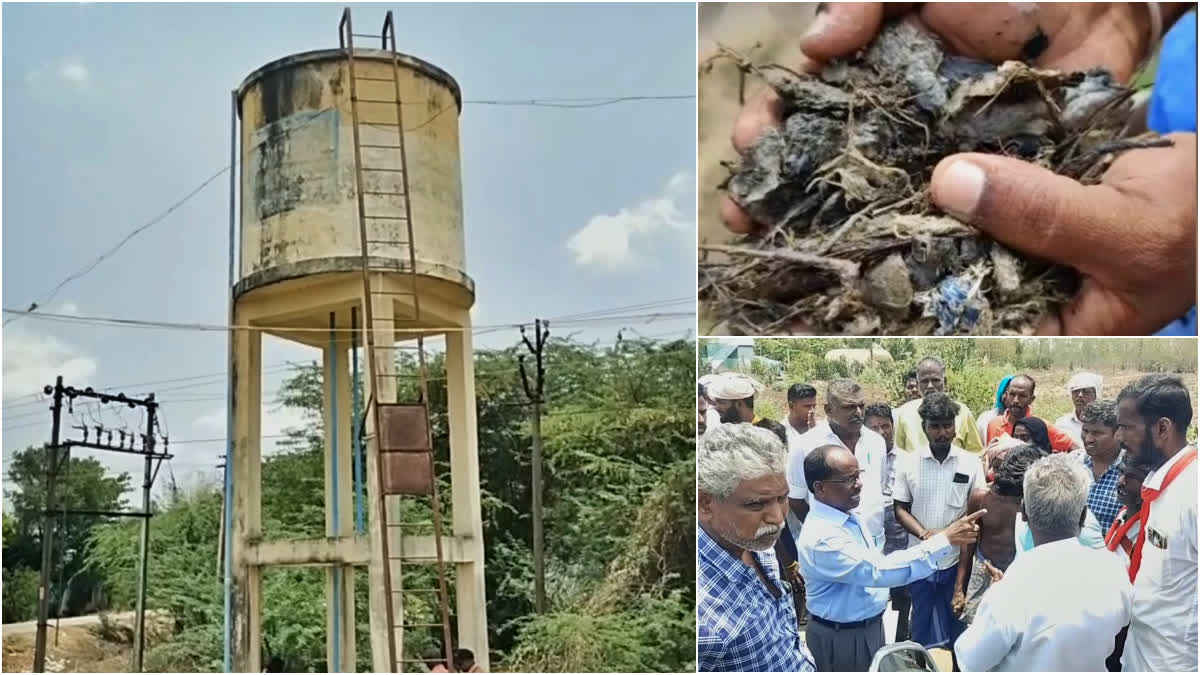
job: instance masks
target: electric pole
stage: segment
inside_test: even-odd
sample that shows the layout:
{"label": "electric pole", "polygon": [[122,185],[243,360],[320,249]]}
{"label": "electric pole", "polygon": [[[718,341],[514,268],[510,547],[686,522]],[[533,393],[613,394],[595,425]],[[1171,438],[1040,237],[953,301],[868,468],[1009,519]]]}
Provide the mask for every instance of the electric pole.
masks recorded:
{"label": "electric pole", "polygon": [[[153,393],[142,399],[127,397],[124,393],[112,394],[97,392],[90,387],[82,389],[63,385],[63,378],[59,375],[54,386],[45,386],[44,393],[53,396],[51,442],[47,448],[46,465],[46,504],[43,519],[42,564],[33,672],[45,672],[46,641],[52,560],[54,504],[61,449],[69,465],[71,448],[82,448],[143,456],[145,463],[145,474],[143,484],[143,507],[141,512],[76,509],[63,505],[58,511],[64,519],[69,515],[112,517],[133,517],[142,519],[137,606],[133,647],[133,671],[142,671],[145,640],[145,602],[147,590],[149,553],[149,521],[152,516],[150,494],[162,462],[173,457],[169,452],[169,438],[163,435],[163,450],[157,451],[158,405]],[[137,447],[138,431],[129,429],[108,429],[99,421],[95,426],[80,425],[71,427],[82,432],[83,439],[60,439],[64,397],[68,402],[68,410],[73,412],[75,398],[96,399],[103,405],[113,404],[146,409],[148,423],[141,448]],[[114,431],[120,436],[114,443]],[[95,440],[89,434],[94,430]]]}
{"label": "electric pole", "polygon": [[525,392],[532,404],[532,459],[532,496],[533,552],[535,583],[535,611],[540,614],[545,612],[545,571],[543,537],[542,492],[542,445],[540,421],[544,399],[545,368],[544,349],[549,334],[548,321],[535,319],[535,340],[531,342],[525,332],[525,327],[521,326],[521,336],[526,347],[535,358],[536,370],[536,383],[531,385],[525,367],[525,354],[518,357],[519,367]]}
{"label": "electric pole", "polygon": [[46,394],[53,394],[51,440],[45,451],[46,509],[43,515],[42,538],[42,551],[39,592],[38,621],[36,631],[33,672],[44,672],[47,642],[47,635],[53,535],[53,518],[52,513],[57,472],[57,464],[63,395],[64,389],[61,374],[52,390],[48,385],[44,390]]}
{"label": "electric pole", "polygon": [[144,404],[147,412],[147,428],[143,440],[144,456],[143,507],[142,511],[145,516],[142,520],[140,552],[140,563],[135,631],[133,650],[133,672],[142,672],[145,637],[145,602],[148,572],[150,515],[151,511],[151,490],[156,472],[153,465],[155,441],[157,403],[153,394],[149,394]]}

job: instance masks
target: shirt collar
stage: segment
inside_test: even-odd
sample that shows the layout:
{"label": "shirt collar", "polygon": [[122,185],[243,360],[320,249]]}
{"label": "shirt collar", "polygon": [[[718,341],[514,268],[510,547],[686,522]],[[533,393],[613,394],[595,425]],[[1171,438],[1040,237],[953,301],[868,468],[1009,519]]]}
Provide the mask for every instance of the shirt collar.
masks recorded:
{"label": "shirt collar", "polygon": [[[922,458],[927,458],[934,459],[930,445],[927,443],[918,450],[918,456]],[[947,460],[953,457],[956,457],[965,451],[958,447],[956,444],[952,443],[950,451],[947,456]]]}
{"label": "shirt collar", "polygon": [[840,527],[844,525],[851,515],[826,504],[818,499],[814,496],[811,502],[809,517],[817,517],[830,522]]}
{"label": "shirt collar", "polygon": [[[1121,465],[1125,456],[1125,452],[1124,448],[1120,448],[1117,458],[1112,463],[1106,471],[1106,473],[1116,467]],[[1079,449],[1083,454],[1083,463],[1089,468],[1094,468],[1094,462],[1092,457],[1086,453],[1086,449]]]}
{"label": "shirt collar", "polygon": [[[744,580],[747,574],[757,575],[742,559],[736,558],[725,549],[701,527],[697,524],[697,547],[701,564],[730,579],[736,581]],[[772,569],[757,552],[751,551],[751,555],[756,557],[759,564],[768,577],[772,577]]]}
{"label": "shirt collar", "polygon": [[1160,490],[1167,474],[1176,463],[1181,460],[1190,445],[1185,445],[1182,449],[1177,452],[1160,467],[1145,478],[1143,482],[1143,487],[1155,490]]}

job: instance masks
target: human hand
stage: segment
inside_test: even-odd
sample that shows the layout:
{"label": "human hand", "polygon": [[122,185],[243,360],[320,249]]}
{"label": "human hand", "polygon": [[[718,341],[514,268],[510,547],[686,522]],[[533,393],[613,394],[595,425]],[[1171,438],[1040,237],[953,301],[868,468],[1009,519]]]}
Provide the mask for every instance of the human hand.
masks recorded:
{"label": "human hand", "polygon": [[1196,301],[1196,135],[1192,133],[1167,134],[1174,147],[1129,150],[1117,158],[1097,185],[1087,186],[1029,163],[1008,157],[971,153],[949,156],[939,163],[930,182],[933,201],[946,212],[978,228],[996,240],[1034,257],[1074,267],[1083,277],[1079,293],[1055,315],[1044,319],[1037,332],[1044,335],[1146,335],[1184,314]]}
{"label": "human hand", "polygon": [[958,547],[975,543],[978,538],[979,527],[977,522],[988,510],[981,509],[953,522],[941,532],[946,536],[952,546]]}
{"label": "human hand", "polygon": [[[1120,81],[1127,81],[1149,50],[1152,31],[1150,13],[1143,3],[853,3],[822,3],[823,7],[800,42],[806,61],[784,64],[794,70],[815,72],[823,61],[853,53],[871,41],[886,20],[902,16],[942,38],[949,50],[959,55],[996,63],[1019,58],[1043,67],[1069,71],[1105,67]],[[735,121],[732,138],[734,147],[740,152],[748,150],[766,127],[781,124],[781,109],[779,97],[770,89],[749,98]],[[758,227],[729,195],[722,195],[720,214],[730,231],[745,234]],[[1166,24],[1187,9],[1174,3],[1161,3]]]}
{"label": "human hand", "polygon": [[983,563],[985,570],[990,577],[993,583],[1001,581],[1004,575],[1002,571],[995,567],[988,561],[984,560]]}
{"label": "human hand", "polygon": [[952,598],[952,610],[955,615],[960,614],[965,607],[965,593],[957,587]]}

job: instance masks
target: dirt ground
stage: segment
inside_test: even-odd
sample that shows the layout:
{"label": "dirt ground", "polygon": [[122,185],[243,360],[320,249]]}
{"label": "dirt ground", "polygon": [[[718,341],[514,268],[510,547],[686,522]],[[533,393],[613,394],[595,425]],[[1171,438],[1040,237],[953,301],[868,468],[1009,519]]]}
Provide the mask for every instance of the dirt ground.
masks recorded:
{"label": "dirt ground", "polygon": [[[127,641],[110,641],[99,635],[100,624],[97,615],[65,619],[56,634],[53,619],[49,627],[46,672],[86,672],[91,673],[130,672],[132,663],[132,645]],[[3,649],[2,672],[32,672],[36,622],[26,622],[21,624],[11,624],[3,626]],[[156,643],[169,630],[170,620],[165,615],[147,614],[147,646]],[[128,635],[132,633],[132,611],[113,615]]]}
{"label": "dirt ground", "polygon": [[[800,58],[799,39],[815,14],[816,3],[701,3],[699,13],[699,63],[715,53],[719,43],[743,53],[752,53],[756,60],[786,65],[797,63]],[[737,94],[741,79],[739,70],[729,61],[715,63],[712,71],[698,80],[698,240],[699,244],[728,242],[733,238],[723,225],[718,215],[719,193],[717,187],[729,174],[717,161],[733,161],[737,156],[730,143],[733,123],[740,107]],[[701,306],[700,335],[710,334],[713,322],[707,318]],[[745,90],[747,97],[762,89],[762,83],[747,79]],[[762,46],[751,51],[756,43]]]}

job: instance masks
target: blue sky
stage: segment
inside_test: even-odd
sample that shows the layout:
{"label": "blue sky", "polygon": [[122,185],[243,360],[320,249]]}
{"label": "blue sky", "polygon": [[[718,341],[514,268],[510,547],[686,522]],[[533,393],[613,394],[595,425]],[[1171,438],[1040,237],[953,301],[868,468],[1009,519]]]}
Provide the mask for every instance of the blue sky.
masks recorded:
{"label": "blue sky", "polygon": [[[3,11],[3,306],[22,309],[183,196],[229,162],[229,92],[252,70],[286,54],[336,46],[341,4],[4,5]],[[465,105],[460,120],[468,272],[477,282],[476,325],[497,324],[691,296],[695,288],[695,115],[694,100],[627,103],[583,110]],[[442,67],[458,80],[466,100],[694,94],[695,88],[695,7],[690,4],[408,4],[352,5],[357,32],[375,31],[388,8],[396,12],[398,48]],[[207,378],[130,387],[130,393],[158,389],[174,440],[223,437],[224,333],[138,329],[21,318],[3,329],[4,468],[11,451],[47,439],[49,414],[29,395],[60,372],[79,385],[116,386],[209,374]],[[225,322],[228,179],[225,175],[43,306],[44,312],[185,322]],[[220,442],[178,445],[173,467],[180,479],[193,480],[214,465],[224,447]],[[695,326],[693,317],[626,324],[650,336],[683,335]],[[263,353],[267,366],[317,353],[270,339]],[[610,343],[621,322],[573,327],[583,339]],[[294,411],[281,410],[264,419],[264,434],[299,421]],[[513,329],[478,336],[478,347],[504,346],[518,339]],[[115,469],[138,470],[137,461],[103,456]],[[278,385],[280,371],[267,369],[264,398]],[[523,260],[491,253],[518,248],[529,252]],[[665,307],[663,311],[692,311],[691,303]]]}

